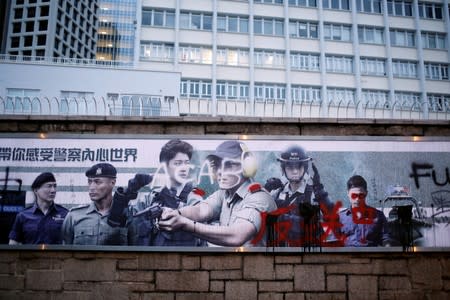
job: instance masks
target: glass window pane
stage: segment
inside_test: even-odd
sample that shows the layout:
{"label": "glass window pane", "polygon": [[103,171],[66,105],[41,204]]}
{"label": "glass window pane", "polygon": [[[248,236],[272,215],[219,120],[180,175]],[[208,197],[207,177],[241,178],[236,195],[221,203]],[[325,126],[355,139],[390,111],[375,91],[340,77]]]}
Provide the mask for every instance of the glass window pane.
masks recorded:
{"label": "glass window pane", "polygon": [[237,32],[238,30],[238,18],[236,17],[229,17],[228,20],[228,31],[231,32]]}

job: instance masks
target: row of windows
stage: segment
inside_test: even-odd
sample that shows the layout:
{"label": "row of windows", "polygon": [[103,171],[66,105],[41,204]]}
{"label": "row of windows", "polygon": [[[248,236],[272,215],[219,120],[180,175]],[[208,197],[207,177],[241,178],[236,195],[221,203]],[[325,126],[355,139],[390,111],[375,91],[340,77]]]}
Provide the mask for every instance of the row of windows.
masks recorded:
{"label": "row of windows", "polygon": [[[293,38],[304,38],[319,39],[319,27],[317,22],[311,22],[295,20],[289,21],[289,36]],[[284,23],[281,19],[263,18],[254,18],[254,33],[259,34],[275,36],[284,36]],[[181,13],[180,18],[180,28],[185,29],[193,29],[212,30],[212,20],[210,15],[189,13]],[[236,16],[218,16],[218,31],[227,32],[231,32],[248,33],[249,27],[248,18]],[[343,41],[350,42],[352,39],[352,29],[350,25],[325,23],[324,26],[324,39],[328,40]],[[160,11],[152,10],[143,12],[143,25],[174,27],[174,13],[170,13],[166,11]],[[385,43],[384,28],[361,25],[358,28],[358,38],[360,43],[367,43],[383,45]],[[390,29],[390,33],[391,45],[396,46],[415,47],[415,32],[411,31],[396,29]],[[445,34],[434,32],[422,32],[422,36],[424,48],[439,49],[446,49],[445,44]]]}
{"label": "row of windows", "polygon": [[[327,96],[328,104],[334,106],[354,106],[362,104],[367,107],[381,107],[390,108],[392,104],[389,103],[388,91],[374,90],[362,90],[361,95],[361,103],[356,101],[355,90],[351,89],[329,87],[327,90]],[[232,100],[249,100],[249,95],[250,85],[245,82],[225,82],[219,81],[216,85],[216,95],[217,99]],[[274,101],[282,103],[286,101],[286,86],[275,84],[266,84],[256,83],[254,87],[254,97],[256,102],[263,101]],[[183,79],[181,83],[180,90],[182,97],[193,98],[211,98],[212,88],[212,83],[208,81]],[[321,90],[320,87],[295,85],[291,87],[291,93],[292,101],[297,104],[308,103],[320,104],[322,100]],[[410,108],[416,110],[421,110],[420,100],[422,96],[418,93],[395,91],[394,96],[395,105],[405,108]],[[450,95],[440,95],[428,94],[429,107],[434,111],[450,110]]]}
{"label": "row of windows", "polygon": [[[240,49],[218,48],[216,57],[218,65],[241,66],[249,66],[249,51],[244,49]],[[179,62],[194,63],[212,64],[212,49],[192,46],[181,46],[179,49]],[[162,61],[173,61],[174,55],[174,49],[173,45],[161,44],[141,44],[141,58]],[[290,53],[290,66],[292,70],[320,71],[320,59],[319,54],[307,53]],[[255,50],[254,55],[254,66],[274,68],[285,68],[285,54],[282,52],[262,50]],[[330,72],[353,73],[353,57],[326,55],[326,71]],[[360,62],[360,70],[361,74],[365,75],[386,76],[386,61],[383,59],[361,57]],[[417,62],[393,60],[392,65],[393,76],[397,77],[418,78],[417,66]],[[448,80],[448,64],[425,63],[425,75],[427,79]]]}
{"label": "row of windows", "polygon": [[[387,2],[388,14],[394,16],[403,16],[412,17],[414,9],[412,1],[394,0],[388,0]],[[420,18],[431,19],[443,19],[443,7],[441,4],[425,2],[418,3],[419,15]],[[356,8],[358,12],[382,14],[383,10],[382,0],[356,0]],[[344,10],[349,12],[350,8],[350,0],[322,0],[322,5],[324,9]],[[317,7],[317,3],[316,0],[289,0],[289,6],[312,7]],[[267,0],[263,2],[269,1],[279,3],[279,0]]]}

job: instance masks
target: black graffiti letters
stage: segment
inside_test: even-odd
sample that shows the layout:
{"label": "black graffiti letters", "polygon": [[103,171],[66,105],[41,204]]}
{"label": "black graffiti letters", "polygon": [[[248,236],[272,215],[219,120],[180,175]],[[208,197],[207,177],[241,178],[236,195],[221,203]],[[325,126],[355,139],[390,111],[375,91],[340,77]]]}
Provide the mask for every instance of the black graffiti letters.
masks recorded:
{"label": "black graffiti letters", "polygon": [[419,178],[422,177],[431,177],[433,181],[436,186],[444,186],[450,183],[450,176],[448,167],[445,168],[445,175],[443,180],[441,176],[436,175],[436,170],[435,172],[434,167],[432,164],[426,163],[418,164],[420,163],[412,163],[411,168],[412,166],[412,173],[410,174],[410,178],[413,178],[416,186],[416,188],[420,188]]}

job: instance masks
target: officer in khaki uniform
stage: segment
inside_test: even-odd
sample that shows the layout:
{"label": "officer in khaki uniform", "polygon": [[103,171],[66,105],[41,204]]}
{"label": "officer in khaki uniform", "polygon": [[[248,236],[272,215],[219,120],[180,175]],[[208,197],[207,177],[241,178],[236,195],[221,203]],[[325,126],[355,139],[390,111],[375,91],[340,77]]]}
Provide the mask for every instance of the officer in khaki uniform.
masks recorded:
{"label": "officer in khaki uniform", "polygon": [[88,179],[88,192],[92,202],[89,204],[74,208],[70,210],[65,219],[62,228],[63,244],[94,245],[128,245],[128,226],[113,227],[108,224],[108,218],[113,200],[113,191],[116,181],[117,171],[113,165],[106,163],[100,163],[93,166],[85,173]]}
{"label": "officer in khaki uniform", "polygon": [[[276,205],[270,194],[258,183],[252,182],[257,170],[256,157],[249,151],[244,143],[236,141],[225,141],[218,146],[215,152],[207,157],[212,166],[216,170],[219,189],[205,200],[194,206],[186,206],[176,210],[164,209],[159,225],[162,230],[172,231],[183,230],[189,232],[198,237],[207,241],[212,244],[223,246],[264,246],[267,238],[263,236],[259,240],[252,242],[259,232],[264,230],[263,226],[264,222],[262,215],[266,212],[270,212],[276,209]],[[208,222],[217,223],[217,226],[199,222]]]}

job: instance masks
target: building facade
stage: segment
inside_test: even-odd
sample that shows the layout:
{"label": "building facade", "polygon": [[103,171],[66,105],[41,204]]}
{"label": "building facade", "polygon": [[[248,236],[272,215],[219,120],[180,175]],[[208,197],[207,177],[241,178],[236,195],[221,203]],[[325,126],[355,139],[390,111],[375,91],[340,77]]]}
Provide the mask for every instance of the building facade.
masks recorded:
{"label": "building facade", "polygon": [[56,58],[63,57],[91,59],[95,58],[97,35],[97,21],[98,1],[83,0],[77,1],[51,0],[11,0],[9,3],[9,15],[7,27],[7,33],[5,36],[5,54],[16,56],[30,57],[28,59],[33,59],[37,57],[52,57]]}
{"label": "building facade", "polygon": [[110,61],[119,62],[123,65],[128,63],[131,67],[134,63],[136,34],[137,30],[137,0],[101,0],[99,3],[99,24],[96,59],[100,61]]}
{"label": "building facade", "polygon": [[154,70],[178,70],[182,75],[180,102],[198,103],[199,114],[259,116],[287,116],[298,117],[317,116],[401,118],[404,112],[412,118],[442,118],[449,109],[450,101],[448,32],[450,27],[448,1],[336,0],[260,0],[238,1],[206,0],[181,0],[165,1],[143,0],[140,22],[140,43],[139,66]]}

